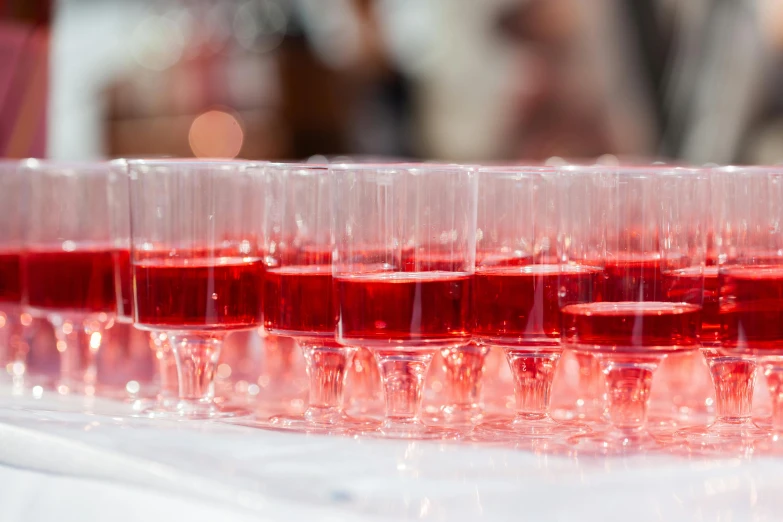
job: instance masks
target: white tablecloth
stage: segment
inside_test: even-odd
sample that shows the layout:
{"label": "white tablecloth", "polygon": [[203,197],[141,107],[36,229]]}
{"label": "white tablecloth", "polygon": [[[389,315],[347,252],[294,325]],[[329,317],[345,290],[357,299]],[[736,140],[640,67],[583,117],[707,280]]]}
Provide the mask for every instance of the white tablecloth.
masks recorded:
{"label": "white tablecloth", "polygon": [[[773,458],[705,460],[674,457],[572,458],[471,445],[340,438],[273,432],[209,422],[179,422],[79,413],[75,403],[47,397],[42,399],[0,399],[0,520],[63,521],[142,521],[357,520],[624,520],[781,520],[783,516],[783,461]],[[112,412],[117,404],[100,403],[95,411]]]}

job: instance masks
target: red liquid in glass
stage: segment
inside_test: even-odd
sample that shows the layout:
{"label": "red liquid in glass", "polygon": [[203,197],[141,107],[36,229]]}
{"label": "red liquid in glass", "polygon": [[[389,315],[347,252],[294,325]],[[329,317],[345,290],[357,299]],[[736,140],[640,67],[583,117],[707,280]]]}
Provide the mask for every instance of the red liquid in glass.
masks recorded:
{"label": "red liquid in glass", "polygon": [[576,345],[589,350],[613,352],[662,352],[673,351],[680,348],[690,349],[699,345],[698,335],[701,322],[701,311],[699,306],[685,303],[650,302],[598,302],[593,303],[569,305],[563,308],[564,341],[571,345]]}
{"label": "red liquid in glass", "polygon": [[662,301],[662,263],[658,256],[640,255],[622,258],[607,259],[604,270],[604,282],[603,301]]}
{"label": "red liquid in glass", "polygon": [[384,347],[395,346],[436,344],[440,346],[466,344],[470,339],[473,319],[472,310],[472,277],[467,274],[448,274],[433,272],[412,273],[407,272],[365,274],[336,278],[335,282],[340,315],[338,334],[342,340],[350,340],[352,344],[363,346],[379,345]]}
{"label": "red liquid in glass", "polygon": [[17,253],[0,252],[0,302],[7,303],[20,304],[22,295],[21,274],[21,255]]}
{"label": "red liquid in glass", "polygon": [[720,321],[718,314],[718,272],[716,266],[709,266],[704,269],[703,280],[702,284],[702,269],[698,267],[689,267],[684,269],[668,271],[663,276],[663,292],[667,301],[696,304],[702,301],[702,321],[700,337],[703,343],[713,344],[719,341]]}
{"label": "red liquid in glass", "polygon": [[132,315],[132,286],[131,282],[132,278],[130,263],[130,252],[127,250],[114,250],[114,257],[116,272],[115,288],[119,293],[117,307],[117,316],[128,320]]}
{"label": "red liquid in glass", "polygon": [[262,310],[262,285],[264,268],[261,260],[256,258],[219,258],[205,259],[146,260],[132,266],[136,293],[136,322],[144,327],[156,329],[179,330],[235,330],[255,327],[261,324]]}
{"label": "red liquid in glass", "polygon": [[497,341],[507,344],[521,344],[536,343],[559,344],[561,329],[561,303],[594,301],[596,297],[602,270],[576,266],[542,265],[529,265],[524,267],[503,266],[477,269],[474,278],[474,295],[476,323],[474,335],[488,342]]}
{"label": "red liquid in glass", "polygon": [[315,265],[313,266],[291,266],[266,270],[264,281],[264,326],[271,332],[278,335],[299,336],[303,334],[334,337],[336,318],[333,302],[333,291],[332,270],[330,265]]}
{"label": "red liquid in glass", "polygon": [[721,339],[723,348],[751,352],[770,352],[783,355],[783,265],[764,265],[721,269],[719,274],[720,288],[720,299]]}
{"label": "red liquid in glass", "polygon": [[718,268],[714,266],[705,267],[704,276],[703,304],[702,311],[702,330],[701,337],[703,342],[714,344],[720,342],[720,329],[719,298],[720,288],[719,283]]}
{"label": "red liquid in glass", "polygon": [[76,251],[55,251],[51,252],[31,251],[26,253],[24,261],[26,266],[25,277],[29,305],[34,308],[52,310],[68,310],[87,313],[114,312],[117,306],[115,294],[114,267],[114,259],[112,250],[78,250]]}

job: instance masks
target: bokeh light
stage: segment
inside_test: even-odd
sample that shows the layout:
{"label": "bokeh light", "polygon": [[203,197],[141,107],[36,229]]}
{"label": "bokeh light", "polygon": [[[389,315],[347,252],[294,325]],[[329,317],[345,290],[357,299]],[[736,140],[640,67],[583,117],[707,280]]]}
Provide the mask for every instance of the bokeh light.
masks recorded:
{"label": "bokeh light", "polygon": [[240,152],[244,139],[244,132],[238,117],[222,110],[209,110],[196,117],[191,124],[189,132],[189,143],[191,150],[196,157],[205,158],[235,158]]}

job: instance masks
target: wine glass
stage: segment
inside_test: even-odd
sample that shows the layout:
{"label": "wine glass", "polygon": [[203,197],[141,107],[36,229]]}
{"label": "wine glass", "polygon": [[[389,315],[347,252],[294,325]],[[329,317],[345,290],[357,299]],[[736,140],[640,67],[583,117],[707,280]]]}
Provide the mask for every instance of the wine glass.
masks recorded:
{"label": "wine glass", "polygon": [[12,392],[16,394],[21,393],[24,382],[26,366],[26,346],[22,339],[21,330],[23,326],[21,322],[23,292],[22,277],[22,253],[24,249],[25,216],[28,188],[24,173],[20,170],[20,162],[12,160],[0,160],[0,204],[3,214],[0,224],[0,363],[6,370],[11,380]]}
{"label": "wine glass", "polygon": [[[722,351],[721,328],[722,319],[739,319],[745,327],[745,318],[734,309],[734,286],[730,284],[724,288],[723,283],[732,281],[731,275],[742,269],[744,275],[754,275],[752,265],[775,261],[775,242],[768,236],[753,234],[751,242],[742,233],[744,216],[753,205],[764,205],[764,200],[755,198],[764,192],[766,198],[774,197],[774,193],[765,192],[770,180],[766,169],[748,169],[740,170],[735,167],[715,169],[710,178],[710,203],[707,233],[707,252],[704,281],[701,342],[701,352],[708,366],[715,391],[716,420],[708,426],[695,426],[676,433],[687,441],[692,449],[723,452],[742,451],[754,441],[765,437],[768,432],[755,425],[751,417],[757,364],[753,357],[739,347],[747,332],[739,333],[739,323],[726,322],[734,327],[726,331],[728,352]],[[772,216],[755,213],[751,227],[762,227]],[[688,287],[675,286],[665,289],[671,294],[691,291]],[[756,286],[764,285],[763,281],[756,281]]]}
{"label": "wine glass", "polygon": [[438,438],[459,436],[460,430],[427,426],[420,420],[423,380],[435,353],[440,350],[464,346],[470,342],[473,319],[472,289],[475,253],[477,178],[474,169],[460,166],[343,164],[333,166],[335,188],[333,194],[336,244],[333,265],[338,316],[337,341],[344,346],[362,346],[372,351],[378,364],[385,395],[385,418],[379,430],[365,433],[395,438]]}
{"label": "wine glass", "polygon": [[549,416],[552,383],[562,351],[560,306],[565,303],[597,300],[601,271],[594,266],[562,263],[564,247],[560,233],[561,206],[564,202],[555,169],[530,167],[494,168],[486,167],[479,170],[478,232],[476,270],[474,278],[475,338],[481,345],[503,348],[514,378],[516,413],[512,420],[501,419],[481,424],[479,432],[483,439],[521,442],[533,439],[551,439],[557,435],[575,434],[585,430],[577,424],[556,422]]}
{"label": "wine glass", "polygon": [[164,333],[175,358],[178,376],[178,400],[174,412],[184,418],[205,418],[237,415],[245,412],[239,408],[219,407],[214,403],[214,381],[216,366],[224,339],[230,332],[258,328],[262,320],[263,240],[264,183],[263,168],[238,161],[200,160],[133,160],[128,162],[130,190],[131,240],[131,261],[134,307],[133,321],[136,327],[159,334]]}
{"label": "wine glass", "polygon": [[578,451],[609,453],[661,448],[661,443],[647,431],[646,422],[652,376],[666,354],[698,349],[701,323],[703,272],[706,248],[704,215],[708,199],[707,175],[704,171],[661,167],[596,167],[565,167],[561,170],[567,190],[563,234],[568,245],[564,257],[569,264],[585,264],[603,267],[603,284],[600,301],[567,304],[562,308],[564,341],[571,348],[596,355],[606,378],[609,428],[571,438]]}
{"label": "wine glass", "polygon": [[335,341],[336,316],[333,298],[332,255],[334,244],[332,230],[331,174],[325,165],[311,164],[273,164],[266,166],[270,196],[266,222],[267,230],[266,269],[264,285],[264,323],[268,334],[293,338],[302,350],[309,380],[309,405],[302,416],[278,415],[269,419],[269,424],[274,427],[312,432],[339,433],[347,426],[361,426],[361,422],[347,416],[344,411],[344,385],[356,350],[356,346],[342,346]]}
{"label": "wine glass", "polygon": [[[114,280],[117,303],[116,323],[132,325],[133,321],[133,297],[130,255],[131,246],[130,219],[130,202],[128,168],[128,160],[121,159],[110,162],[110,171],[109,194],[111,213],[111,228],[114,262]],[[139,401],[131,397],[135,410],[141,410],[145,415],[160,416],[176,412],[178,385],[177,380],[176,363],[164,332],[149,332],[149,346],[153,353],[157,369],[159,389],[155,397],[155,404],[149,404],[147,400]]]}
{"label": "wine glass", "polygon": [[33,314],[45,317],[54,327],[57,349],[60,354],[60,376],[56,386],[57,393],[66,394],[77,391],[89,396],[94,395],[97,375],[96,356],[114,320],[116,305],[114,282],[114,258],[110,230],[110,212],[108,195],[109,167],[108,163],[65,163],[28,160],[21,166],[30,183],[29,219],[26,228],[26,247],[23,257],[23,278],[27,305]]}
{"label": "wine glass", "polygon": [[[783,429],[783,234],[779,226],[783,215],[783,170],[779,167],[724,167],[713,172],[715,191],[719,196],[717,214],[720,227],[718,246],[718,272],[720,340],[716,356],[735,363],[727,366],[721,377],[722,387],[715,390],[728,402],[730,417],[716,426],[711,433],[713,440],[726,433],[736,444],[743,443],[762,453],[780,454],[783,450],[780,442]],[[765,440],[758,441],[760,434],[750,419],[755,361],[763,367],[771,395],[772,407],[771,427]]]}

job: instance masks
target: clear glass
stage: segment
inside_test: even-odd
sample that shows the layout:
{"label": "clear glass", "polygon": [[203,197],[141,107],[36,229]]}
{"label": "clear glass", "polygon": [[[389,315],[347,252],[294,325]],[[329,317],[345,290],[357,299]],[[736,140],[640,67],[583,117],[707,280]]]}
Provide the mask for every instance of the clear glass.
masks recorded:
{"label": "clear glass", "polygon": [[[779,228],[783,214],[783,167],[724,167],[713,171],[714,193],[717,193],[716,211],[719,233],[717,238],[720,333],[719,357],[732,362],[737,368],[727,366],[719,380],[724,392],[716,385],[719,395],[730,396],[730,417],[713,430],[716,435],[727,433],[734,441],[754,444],[759,452],[783,453],[783,446],[780,442],[783,431],[783,397],[780,392],[783,372],[783,258],[783,231]],[[769,386],[772,404],[771,430],[760,431],[750,418],[755,362],[762,365]]]}
{"label": "clear glass", "polygon": [[216,366],[225,336],[230,332],[259,328],[262,317],[263,243],[263,217],[265,198],[265,179],[262,167],[238,161],[133,160],[129,162],[131,226],[131,264],[133,287],[133,320],[137,328],[167,335],[161,346],[164,357],[169,347],[175,359],[178,377],[178,399],[174,411],[183,418],[205,418],[235,415],[246,412],[232,407],[218,407],[214,400],[214,381]]}
{"label": "clear glass", "polygon": [[324,165],[286,164],[270,164],[266,166],[270,197],[266,220],[268,244],[265,257],[266,269],[264,285],[264,328],[272,335],[292,337],[300,347],[304,356],[309,383],[309,402],[304,414],[299,416],[279,415],[269,419],[269,424],[274,427],[312,432],[340,433],[348,427],[363,426],[363,422],[346,415],[344,409],[344,387],[357,347],[340,345],[335,340],[336,315],[333,298],[332,255],[333,248],[331,192],[333,188],[330,171]]}
{"label": "clear glass", "polygon": [[114,261],[110,225],[110,214],[108,191],[110,180],[109,163],[62,163],[27,160],[22,168],[29,180],[29,216],[26,228],[26,248],[23,256],[26,303],[32,314],[47,318],[54,328],[57,349],[60,354],[60,376],[55,388],[62,394],[78,392],[88,395],[95,395],[97,374],[96,357],[114,320],[116,309],[114,282]]}
{"label": "clear glass", "polygon": [[[111,218],[111,228],[114,262],[114,281],[117,304],[116,322],[121,323],[133,323],[133,298],[130,256],[131,247],[130,204],[128,162],[122,159],[110,162],[110,175],[109,191]],[[135,408],[143,415],[159,417],[171,414],[178,415],[176,407],[177,386],[176,365],[172,351],[167,342],[167,335],[163,332],[149,332],[149,344],[155,358],[159,387],[158,393],[153,397],[142,397],[141,400],[133,399]]]}
{"label": "clear glass", "polygon": [[566,264],[602,267],[601,302],[563,303],[563,338],[568,347],[596,355],[606,381],[608,428],[572,438],[576,451],[607,453],[646,450],[660,447],[661,443],[647,429],[647,415],[653,374],[668,353],[698,349],[701,323],[703,278],[706,244],[705,224],[709,190],[706,171],[663,167],[597,167],[564,167],[561,171],[565,188],[564,233]]}
{"label": "clear glass", "polygon": [[362,346],[373,352],[379,368],[385,396],[385,417],[380,429],[372,434],[396,438],[445,438],[459,436],[460,430],[425,425],[421,420],[421,403],[423,382],[433,357],[438,350],[458,348],[469,344],[473,321],[472,288],[475,257],[477,178],[475,171],[468,167],[437,165],[357,165],[332,165],[335,186],[334,203],[336,245],[333,266],[338,314],[337,341],[344,346]]}
{"label": "clear glass", "polygon": [[18,394],[23,392],[26,369],[26,344],[23,338],[21,316],[24,290],[22,279],[22,258],[24,247],[25,221],[28,186],[19,161],[0,160],[0,207],[2,214],[0,221],[0,375],[11,384],[12,393]]}
{"label": "clear glass", "polygon": [[[750,266],[777,249],[774,243],[767,243],[767,235],[743,234],[743,226],[748,226],[758,232],[770,218],[764,198],[781,196],[767,192],[769,179],[765,170],[750,169],[743,174],[730,167],[712,171],[709,182],[711,198],[707,226],[707,253],[704,272],[704,296],[702,317],[701,352],[708,366],[715,391],[716,419],[708,426],[698,426],[679,431],[678,435],[685,438],[692,450],[727,453],[742,452],[755,441],[766,436],[767,432],[755,425],[752,419],[752,404],[757,366],[756,361],[741,349],[733,349],[729,352],[722,351],[720,300],[724,299],[724,309],[732,297],[730,287],[722,288],[721,271],[733,273],[738,269],[752,273]],[[756,205],[764,207],[761,215],[755,213],[752,223],[745,222],[747,210]],[[725,339],[735,348],[740,336]],[[737,317],[736,313],[724,317]]]}
{"label": "clear glass", "polygon": [[475,339],[480,345],[501,347],[504,351],[514,379],[516,412],[514,418],[489,421],[480,426],[478,436],[484,439],[520,442],[579,433],[586,430],[575,423],[554,421],[550,415],[550,407],[552,383],[562,351],[560,302],[578,302],[596,299],[601,272],[597,268],[563,264],[560,225],[562,199],[557,175],[553,168],[521,168],[482,168],[479,172],[479,190],[476,268],[474,279]]}

